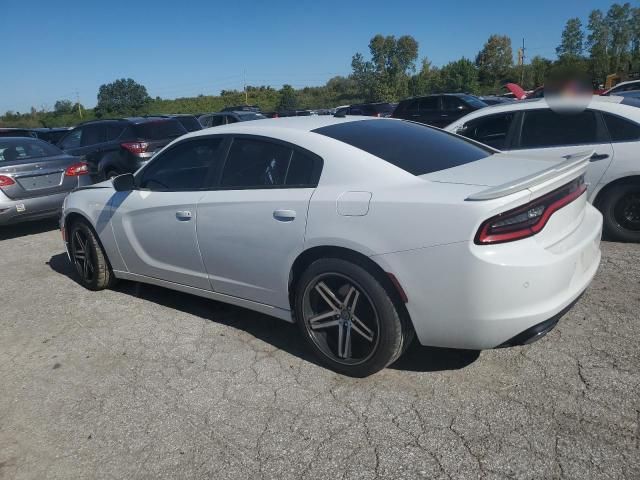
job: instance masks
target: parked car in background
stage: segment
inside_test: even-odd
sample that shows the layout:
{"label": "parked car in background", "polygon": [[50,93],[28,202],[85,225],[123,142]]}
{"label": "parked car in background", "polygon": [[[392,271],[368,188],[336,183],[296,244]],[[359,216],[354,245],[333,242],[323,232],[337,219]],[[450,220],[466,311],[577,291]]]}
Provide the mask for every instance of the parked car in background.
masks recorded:
{"label": "parked car in background", "polygon": [[1,137],[0,142],[0,226],[25,221],[55,216],[59,214],[65,196],[76,187],[90,184],[88,165],[79,161],[76,157],[66,154],[56,147],[42,140],[26,137]]}
{"label": "parked car in background", "polygon": [[472,95],[457,93],[452,94],[437,94],[411,98],[401,101],[393,113],[391,117],[402,119],[410,120],[438,127],[443,127],[471,112],[487,107],[488,105]]}
{"label": "parked car in background", "polygon": [[201,115],[198,119],[203,128],[207,128],[247,121],[259,120],[267,118],[263,114],[246,110],[248,111],[231,111],[212,113]]}
{"label": "parked car in background", "polygon": [[176,138],[188,132],[176,118],[160,117],[130,117],[130,118],[90,121],[79,125],[71,130],[59,141],[58,146],[66,152],[76,157],[80,157],[90,165],[92,176],[96,179],[112,178],[121,174],[135,171],[143,165],[159,150]]}
{"label": "parked car in background", "polygon": [[261,111],[260,107],[257,105],[240,105],[236,106],[229,106],[225,107],[220,111],[223,112],[251,112],[260,113]]}
{"label": "parked car in background", "polygon": [[37,136],[31,129],[25,128],[12,128],[0,127],[0,137],[24,137],[37,138]]}
{"label": "parked car in background", "polygon": [[510,98],[502,96],[480,96],[479,99],[480,100],[490,106],[499,104],[512,103],[514,100],[514,98]]}
{"label": "parked car in background", "polygon": [[390,117],[398,104],[383,102],[379,102],[375,103],[356,104],[348,106],[339,107],[335,113],[336,116],[353,115],[379,117]]}
{"label": "parked car in background", "polygon": [[203,128],[198,119],[195,115],[189,114],[165,114],[161,115],[152,115],[153,117],[174,118],[180,122],[187,132],[190,132],[200,130]]}
{"label": "parked car in background", "polygon": [[68,127],[59,127],[57,128],[37,128],[31,129],[36,135],[36,137],[50,143],[55,144],[71,129]]}
{"label": "parked car in background", "polygon": [[440,130],[408,121],[317,116],[242,123],[191,133],[166,148],[134,175],[126,175],[68,195],[60,222],[69,256],[83,286],[94,291],[107,288],[118,278],[150,283],[234,304],[299,324],[303,339],[326,366],[348,375],[363,377],[386,367],[403,353],[415,336],[425,345],[471,349],[482,349],[530,343],[550,331],[590,283],[599,265],[602,216],[585,200],[583,178],[589,154],[567,158],[559,169],[545,159],[503,153]]}
{"label": "parked car in background", "polygon": [[636,90],[640,90],[640,80],[630,80],[632,81],[627,81],[619,83],[613,87],[601,94],[604,96],[617,95],[621,93]]}
{"label": "parked car in background", "polygon": [[640,90],[630,90],[632,91],[627,91],[616,94],[616,96],[619,96],[625,98],[629,98],[640,99]]}
{"label": "parked car in background", "polygon": [[497,106],[469,114],[448,126],[446,130],[456,133],[503,151],[513,151],[525,155],[543,155],[553,159],[587,150],[594,152],[585,178],[588,189],[588,199],[603,213],[605,233],[611,238],[620,241],[640,242],[640,107],[640,100],[615,96],[607,97],[593,96],[588,106],[577,112],[564,113],[551,109],[546,99],[530,100]]}

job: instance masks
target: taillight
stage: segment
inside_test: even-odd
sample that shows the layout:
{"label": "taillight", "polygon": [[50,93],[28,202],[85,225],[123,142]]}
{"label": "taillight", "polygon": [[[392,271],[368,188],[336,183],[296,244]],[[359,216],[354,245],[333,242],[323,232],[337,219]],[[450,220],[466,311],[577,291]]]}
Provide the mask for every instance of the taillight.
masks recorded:
{"label": "taillight", "polygon": [[15,181],[10,177],[2,175],[0,175],[0,188],[7,187],[15,184]]}
{"label": "taillight", "polygon": [[84,175],[89,174],[89,166],[86,162],[82,162],[71,165],[65,171],[65,176],[71,176],[71,177]]}
{"label": "taillight", "polygon": [[521,239],[532,236],[538,233],[544,228],[552,214],[581,196],[586,190],[583,175],[568,184],[553,191],[522,206],[497,215],[483,222],[478,231],[475,238],[475,243],[479,245],[502,243]]}
{"label": "taillight", "polygon": [[121,144],[121,147],[125,149],[134,154],[138,154],[145,153],[149,147],[149,143],[145,142],[126,142]]}

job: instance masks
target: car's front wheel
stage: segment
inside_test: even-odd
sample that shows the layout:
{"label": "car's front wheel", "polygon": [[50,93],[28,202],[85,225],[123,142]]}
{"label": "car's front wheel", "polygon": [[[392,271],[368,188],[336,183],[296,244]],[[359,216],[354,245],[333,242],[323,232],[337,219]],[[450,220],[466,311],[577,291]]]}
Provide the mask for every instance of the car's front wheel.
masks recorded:
{"label": "car's front wheel", "polygon": [[606,236],[613,240],[625,242],[640,242],[640,184],[629,183],[616,185],[607,191],[599,204],[600,210],[602,211],[604,219],[604,228]]}
{"label": "car's front wheel", "polygon": [[372,273],[358,264],[340,258],[325,258],[314,261],[302,275],[297,285],[295,300],[296,319],[306,340],[323,364],[340,373],[356,377],[368,376],[386,367],[398,358],[412,339],[413,330],[402,318],[389,293]]}
{"label": "car's front wheel", "polygon": [[71,259],[77,273],[80,279],[80,283],[86,288],[92,290],[101,290],[110,287],[114,282],[114,277],[104,252],[92,228],[85,222],[80,220],[75,222],[70,229],[69,238],[69,247]]}

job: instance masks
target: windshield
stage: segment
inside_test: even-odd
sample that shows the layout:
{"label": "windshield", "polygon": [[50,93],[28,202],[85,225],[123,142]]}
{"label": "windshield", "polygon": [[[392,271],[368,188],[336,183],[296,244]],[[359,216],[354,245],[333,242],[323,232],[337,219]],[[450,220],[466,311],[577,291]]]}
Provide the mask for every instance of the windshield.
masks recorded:
{"label": "windshield", "polygon": [[50,144],[40,140],[28,138],[10,138],[0,139],[0,161],[4,162],[53,156],[63,154],[63,152],[56,147]]}
{"label": "windshield", "polygon": [[178,120],[172,119],[159,119],[133,125],[135,135],[139,138],[149,140],[158,140],[177,137],[188,133]]}
{"label": "windshield", "polygon": [[327,136],[361,149],[386,161],[414,175],[422,175],[458,166],[488,157],[493,151],[441,130],[413,122],[385,119],[379,120],[363,120],[336,124],[316,129],[312,131]]}

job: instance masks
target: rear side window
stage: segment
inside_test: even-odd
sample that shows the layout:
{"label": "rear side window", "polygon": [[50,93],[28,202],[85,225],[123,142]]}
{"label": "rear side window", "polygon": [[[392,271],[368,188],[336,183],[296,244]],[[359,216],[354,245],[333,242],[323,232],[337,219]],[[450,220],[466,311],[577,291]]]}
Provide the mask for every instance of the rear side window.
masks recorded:
{"label": "rear side window", "polygon": [[294,150],[286,175],[286,185],[309,185],[313,183],[314,169],[314,158],[309,155],[300,152],[296,150]]}
{"label": "rear side window", "polygon": [[537,148],[598,143],[598,134],[597,119],[595,113],[589,110],[578,113],[558,113],[549,109],[525,111],[520,144],[520,148]]}
{"label": "rear side window", "polygon": [[194,116],[178,116],[177,119],[185,129],[188,132],[196,131],[202,129],[202,127],[198,121]]}
{"label": "rear side window", "polygon": [[285,177],[292,152],[292,149],[283,145],[259,140],[238,138],[233,141],[222,175],[221,186],[231,188],[264,188],[284,185]]}
{"label": "rear side window", "polygon": [[143,170],[139,185],[142,188],[157,191],[185,191],[200,190],[207,187],[208,174],[219,165],[223,158],[223,138],[207,138],[209,139],[192,140],[181,143],[162,153],[151,161],[148,167]]}
{"label": "rear side window", "polygon": [[609,114],[603,113],[604,119],[612,141],[635,141],[640,140],[640,125],[617,116]]}
{"label": "rear side window", "polygon": [[500,150],[505,149],[507,136],[514,117],[513,113],[500,114],[492,115],[472,120],[465,124],[463,128],[457,133]]}
{"label": "rear side window", "polygon": [[162,120],[155,120],[133,125],[133,129],[136,137],[148,140],[160,140],[164,139],[175,138],[184,134],[187,133],[183,126],[176,119],[164,119]]}
{"label": "rear side window", "polygon": [[235,138],[232,145],[222,173],[221,187],[234,188],[313,187],[317,185],[323,164],[321,158],[309,152],[299,150],[283,144],[266,141],[256,138]]}
{"label": "rear side window", "polygon": [[70,149],[79,148],[81,143],[83,128],[78,128],[73,130],[65,137],[61,140],[60,147],[63,149]]}
{"label": "rear side window", "polygon": [[106,124],[106,141],[113,141],[117,139],[121,135],[124,130],[125,126],[121,124],[116,123]]}
{"label": "rear side window", "polygon": [[434,111],[439,109],[439,97],[433,96],[435,97],[427,97],[420,100],[419,107],[420,112]]}
{"label": "rear side window", "polygon": [[83,126],[83,132],[81,142],[81,146],[89,146],[104,142],[106,134],[106,125],[98,124]]}
{"label": "rear side window", "polygon": [[313,132],[333,138],[365,151],[386,161],[414,175],[422,175],[470,163],[489,156],[493,153],[490,149],[479,146],[449,133],[417,123],[394,120],[380,119],[382,120],[363,120],[332,125],[313,130]]}

